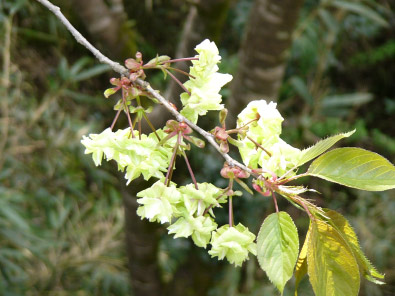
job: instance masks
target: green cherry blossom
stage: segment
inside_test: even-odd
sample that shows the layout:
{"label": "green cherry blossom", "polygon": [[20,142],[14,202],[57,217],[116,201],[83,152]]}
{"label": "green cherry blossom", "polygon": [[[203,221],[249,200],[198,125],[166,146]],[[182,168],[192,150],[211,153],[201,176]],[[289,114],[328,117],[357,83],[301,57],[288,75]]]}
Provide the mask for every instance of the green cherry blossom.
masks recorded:
{"label": "green cherry blossom", "polygon": [[220,207],[220,203],[226,202],[225,198],[220,197],[223,192],[223,190],[210,183],[198,183],[198,191],[194,186],[194,184],[189,184],[185,186],[180,186],[179,190],[183,195],[184,205],[189,214],[192,215],[196,214],[197,216],[201,216],[207,208],[211,207],[209,212],[213,217],[212,207]]}
{"label": "green cherry blossom", "polygon": [[142,218],[146,218],[151,222],[170,223],[175,209],[176,204],[181,201],[181,195],[175,185],[171,184],[167,187],[162,181],[158,181],[149,188],[139,192],[136,197],[141,197],[137,201],[140,205],[137,210],[137,214]]}
{"label": "green cherry blossom", "polygon": [[194,217],[186,213],[183,217],[181,217],[174,223],[168,227],[169,234],[175,234],[174,237],[175,238],[192,236],[192,239],[197,246],[205,248],[209,242],[211,237],[212,232],[217,228],[217,225],[212,218],[208,216],[204,216]]}
{"label": "green cherry blossom", "polygon": [[[254,169],[259,168],[273,172],[277,175],[281,175],[296,165],[300,156],[301,151],[282,140],[280,136],[282,130],[281,126],[284,119],[276,108],[276,103],[271,102],[268,104],[265,100],[251,101],[244,110],[238,115],[237,127],[245,129],[244,133],[239,134],[239,151],[243,161],[246,165]],[[265,151],[259,147],[262,147],[267,150]]]}
{"label": "green cherry blossom", "polygon": [[228,261],[236,266],[240,266],[248,257],[249,251],[256,256],[256,244],[254,243],[255,235],[248,230],[248,228],[239,223],[238,225],[233,227],[229,227],[229,225],[225,225],[219,228],[214,232],[212,234],[211,243],[212,247],[209,253],[212,257],[216,256],[221,260],[226,257]]}
{"label": "green cherry blossom", "polygon": [[[147,180],[152,177],[163,178],[163,172],[167,171],[168,166],[172,153],[172,145],[174,145],[175,139],[170,139],[166,145],[158,146],[158,140],[153,132],[148,135],[142,134],[140,140],[137,131],[135,131],[135,138],[130,137],[130,129],[128,128],[114,132],[108,128],[99,134],[91,134],[88,136],[83,136],[81,142],[85,147],[85,154],[91,154],[96,166],[101,165],[103,157],[108,161],[115,160],[118,165],[118,169],[122,171],[126,170],[125,178],[127,179],[127,185],[142,174],[145,180]],[[167,135],[161,130],[157,130],[156,134],[163,138]]]}
{"label": "green cherry blossom", "polygon": [[221,59],[218,49],[214,42],[210,42],[207,38],[194,49],[200,54],[196,56],[199,59],[191,61],[193,65],[190,69],[190,74],[194,77],[183,84],[189,90],[190,94],[186,93],[181,94],[181,100],[184,107],[180,113],[193,122],[196,123],[199,115],[205,115],[210,110],[222,110],[223,106],[221,103],[222,97],[219,93],[222,87],[232,79],[231,74],[226,74],[218,73],[218,67],[217,65]]}

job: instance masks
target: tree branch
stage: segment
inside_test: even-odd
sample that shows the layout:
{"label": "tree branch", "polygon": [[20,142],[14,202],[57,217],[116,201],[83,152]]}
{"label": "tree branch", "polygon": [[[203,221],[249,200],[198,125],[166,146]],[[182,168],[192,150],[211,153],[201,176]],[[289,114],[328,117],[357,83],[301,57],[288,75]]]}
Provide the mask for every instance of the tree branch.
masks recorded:
{"label": "tree branch", "polygon": [[[252,170],[235,160],[226,153],[222,152],[219,145],[216,142],[213,135],[204,130],[183,116],[170,105],[169,101],[152,88],[149,83],[138,78],[135,82],[137,84],[153,97],[159,101],[179,122],[185,122],[193,129],[207,140],[222,156],[231,167],[236,166],[252,174],[253,174]],[[47,0],[36,0],[50,10],[66,27],[74,37],[78,43],[82,45],[87,49],[102,63],[108,64],[114,71],[122,75],[128,76],[130,71],[118,63],[113,61],[104,55],[96,48],[84,37],[80,34],[61,12],[60,8],[54,5]]]}

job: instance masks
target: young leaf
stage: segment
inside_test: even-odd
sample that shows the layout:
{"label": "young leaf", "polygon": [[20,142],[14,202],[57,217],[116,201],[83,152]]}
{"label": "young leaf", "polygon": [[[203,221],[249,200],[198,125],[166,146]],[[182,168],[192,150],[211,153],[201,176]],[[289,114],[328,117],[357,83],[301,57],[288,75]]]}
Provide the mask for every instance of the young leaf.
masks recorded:
{"label": "young leaf", "polygon": [[385,283],[378,279],[384,279],[384,275],[379,273],[375,267],[371,263],[364,254],[359,244],[358,239],[352,227],[347,220],[347,219],[337,212],[329,209],[324,209],[326,216],[331,219],[330,222],[341,234],[348,243],[352,250],[354,254],[361,271],[365,278],[377,284],[383,284]]}
{"label": "young leaf", "polygon": [[352,251],[347,243],[336,229],[326,222],[317,219],[311,222],[309,230],[310,234],[308,242],[307,258],[309,278],[316,296],[341,296],[345,295],[349,296],[358,295],[360,283],[360,279],[358,265]]}
{"label": "young leaf", "polygon": [[112,95],[116,93],[119,88],[109,88],[105,90],[104,95],[106,98],[107,98]]}
{"label": "young leaf", "polygon": [[311,227],[309,227],[304,243],[297,260],[295,271],[295,296],[297,296],[297,289],[299,285],[299,284],[303,278],[307,273],[307,252],[309,236],[310,236]]}
{"label": "young leaf", "polygon": [[281,212],[277,213],[273,213],[266,218],[262,225],[257,238],[257,253],[258,261],[261,267],[267,274],[270,280],[274,283],[281,293],[283,293],[284,287],[287,282],[292,276],[298,255],[299,245],[298,235],[296,227],[291,217],[285,212]]}
{"label": "young leaf", "polygon": [[350,148],[348,147],[335,149],[322,155],[311,164],[307,172],[308,175],[315,176],[333,182],[341,184],[346,186],[369,191],[381,191],[395,188],[395,166],[383,157],[376,153],[359,148]]}
{"label": "young leaf", "polygon": [[320,155],[330,148],[337,142],[342,139],[350,136],[356,131],[354,130],[347,133],[343,133],[333,136],[329,137],[318,142],[314,145],[308,148],[301,151],[301,155],[299,160],[296,166],[300,166],[313,159]]}

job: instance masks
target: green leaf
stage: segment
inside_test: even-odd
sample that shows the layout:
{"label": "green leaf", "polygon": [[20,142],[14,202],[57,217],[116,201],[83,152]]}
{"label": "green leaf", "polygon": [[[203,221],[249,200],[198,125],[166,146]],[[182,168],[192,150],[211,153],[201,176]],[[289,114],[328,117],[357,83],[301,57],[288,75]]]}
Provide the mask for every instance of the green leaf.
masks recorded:
{"label": "green leaf", "polygon": [[348,147],[335,149],[322,155],[311,164],[307,172],[308,175],[315,176],[326,180],[362,190],[375,191],[381,191],[395,188],[395,166],[382,156],[373,152],[359,148],[350,148]]}
{"label": "green leaf", "polygon": [[341,296],[345,295],[350,296],[358,295],[360,283],[360,279],[358,265],[352,251],[347,243],[336,229],[326,222],[316,219],[310,224],[310,236],[308,242],[307,258],[309,278],[316,296]]}
{"label": "green leaf", "polygon": [[295,265],[298,257],[299,243],[298,235],[296,227],[291,217],[285,212],[280,212],[278,213],[273,213],[266,218],[262,225],[257,238],[257,253],[258,261],[261,267],[267,274],[270,280],[274,283],[281,293],[283,293],[284,287],[287,282],[292,276]]}
{"label": "green leaf", "polygon": [[347,219],[337,212],[329,209],[324,209],[326,217],[331,218],[329,222],[340,232],[343,237],[348,243],[352,250],[354,254],[360,269],[365,278],[377,284],[384,284],[380,279],[384,279],[384,275],[379,273],[375,267],[371,263],[364,254],[359,244],[357,236],[354,231],[352,227],[347,220]]}
{"label": "green leaf", "polygon": [[107,98],[112,95],[116,93],[118,89],[119,88],[109,88],[105,90],[104,94],[105,98]]}
{"label": "green leaf", "polygon": [[355,131],[356,130],[354,130],[347,133],[343,133],[333,136],[329,137],[318,142],[314,145],[308,148],[301,151],[301,155],[299,160],[296,166],[300,166],[313,159],[320,155],[330,148],[341,139],[351,136]]}
{"label": "green leaf", "polygon": [[295,296],[297,296],[297,289],[299,285],[299,284],[303,278],[307,273],[307,256],[308,242],[311,228],[309,227],[304,243],[297,260],[295,271]]}
{"label": "green leaf", "polygon": [[388,22],[379,14],[371,8],[368,6],[361,3],[352,2],[348,1],[334,0],[336,1],[332,1],[328,2],[329,5],[350,11],[357,14],[365,17],[375,22],[379,25],[384,26],[388,26]]}

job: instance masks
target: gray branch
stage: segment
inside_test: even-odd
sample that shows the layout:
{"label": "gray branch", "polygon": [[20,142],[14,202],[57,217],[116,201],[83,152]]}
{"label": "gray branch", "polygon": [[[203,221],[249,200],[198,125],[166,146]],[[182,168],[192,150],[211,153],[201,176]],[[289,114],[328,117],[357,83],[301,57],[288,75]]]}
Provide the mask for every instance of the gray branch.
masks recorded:
{"label": "gray branch", "polygon": [[[144,89],[148,93],[155,98],[180,122],[185,122],[194,130],[206,139],[223,157],[230,166],[237,166],[251,174],[252,170],[230,157],[227,153],[222,152],[219,145],[216,142],[214,136],[201,128],[183,116],[170,105],[169,101],[152,88],[149,83],[138,78],[135,83]],[[78,43],[79,43],[89,50],[100,62],[108,65],[116,72],[127,77],[130,71],[118,63],[113,61],[104,55],[96,48],[84,37],[80,34],[61,12],[60,8],[54,5],[47,0],[36,0],[50,10],[66,27],[74,37]]]}

